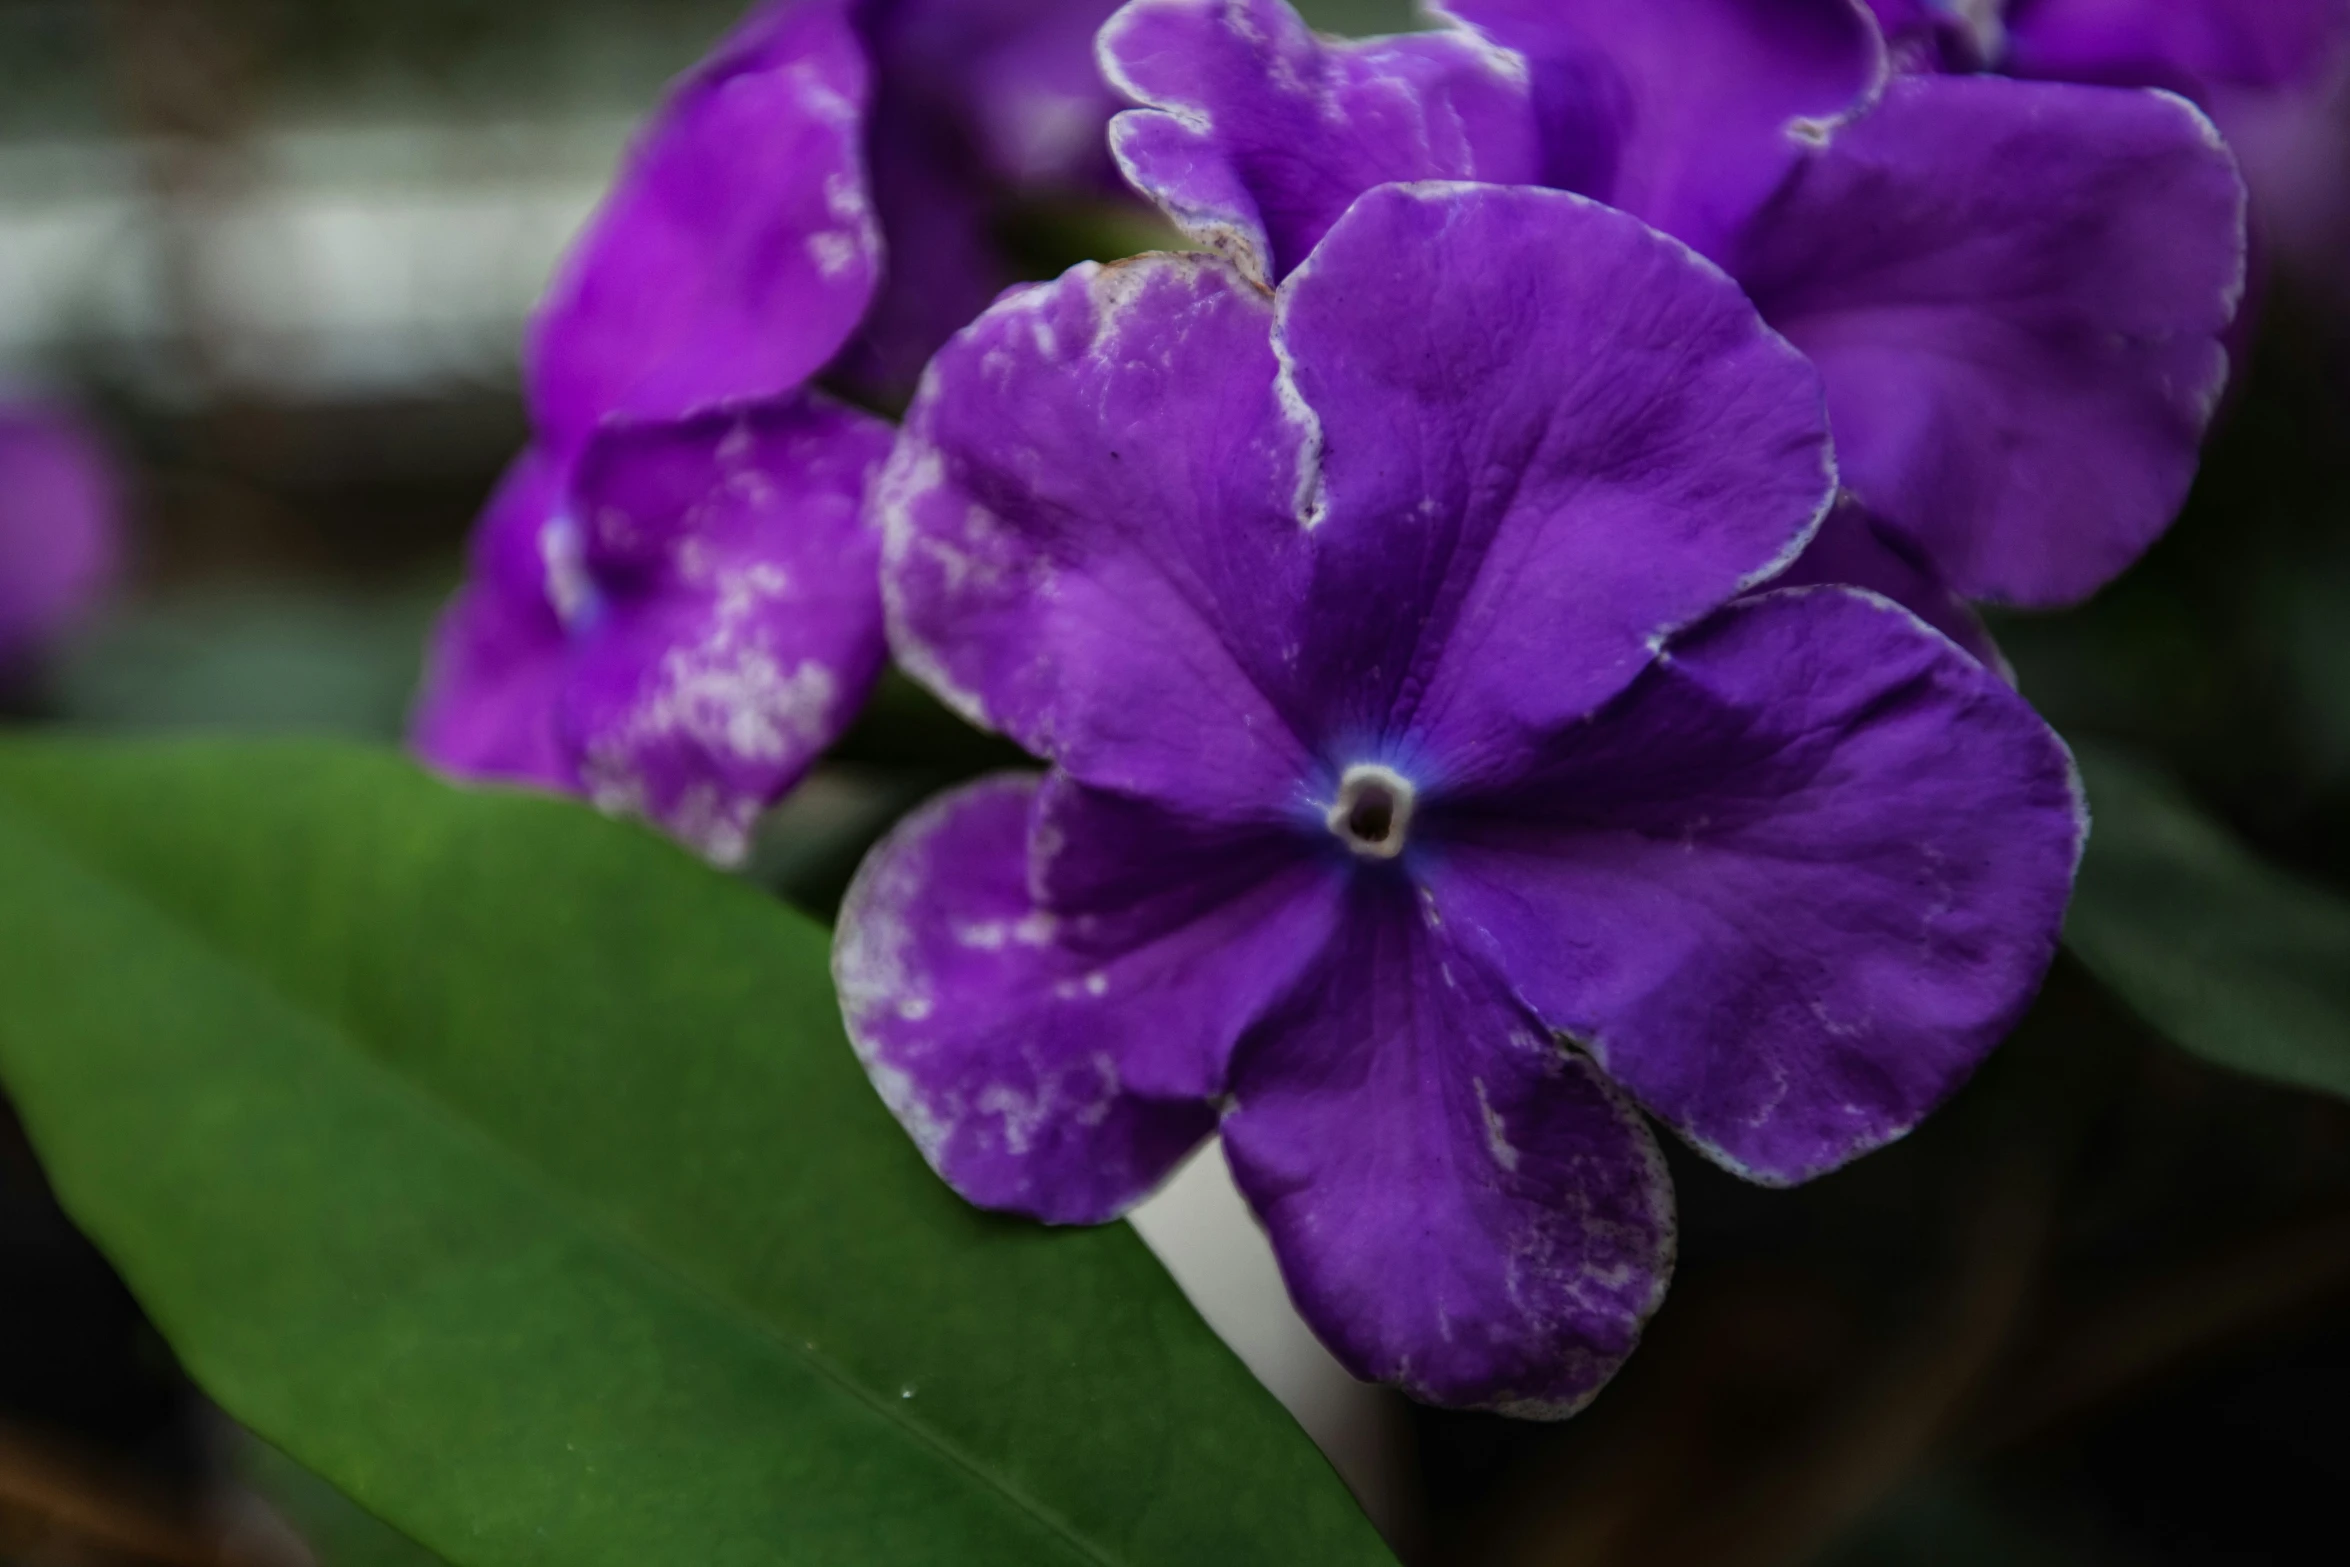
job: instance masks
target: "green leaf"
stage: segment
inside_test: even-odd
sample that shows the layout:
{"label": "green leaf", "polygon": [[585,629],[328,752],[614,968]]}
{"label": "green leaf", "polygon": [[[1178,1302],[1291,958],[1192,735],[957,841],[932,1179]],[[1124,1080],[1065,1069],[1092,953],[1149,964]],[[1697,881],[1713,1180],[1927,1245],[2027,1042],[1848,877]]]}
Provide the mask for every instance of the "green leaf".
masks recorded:
{"label": "green leaf", "polygon": [[2082,745],[2079,755],[2091,802],[2093,826],[2066,932],[2069,946],[2094,973],[2157,1030],[2198,1056],[2253,1075],[2350,1097],[2350,898],[2271,866],[2199,812],[2181,788],[2160,771],[2118,749]]}
{"label": "green leaf", "polygon": [[840,1033],[821,929],[643,832],[558,800],[448,789],[390,756],[326,743],[17,743],[0,750],[0,1067],[68,1207],[112,1256],[200,1381],[238,1418],[428,1549],[463,1567],[735,1564],[1360,1563],[1388,1558],[1318,1453],[1202,1325],[1126,1226],[1059,1232],[973,1212],[932,1177],[872,1094]]}
{"label": "green leaf", "polygon": [[320,1478],[272,1446],[249,1437],[237,1442],[235,1461],[238,1478],[266,1498],[306,1544],[320,1567],[441,1567],[440,1560],[364,1510]]}

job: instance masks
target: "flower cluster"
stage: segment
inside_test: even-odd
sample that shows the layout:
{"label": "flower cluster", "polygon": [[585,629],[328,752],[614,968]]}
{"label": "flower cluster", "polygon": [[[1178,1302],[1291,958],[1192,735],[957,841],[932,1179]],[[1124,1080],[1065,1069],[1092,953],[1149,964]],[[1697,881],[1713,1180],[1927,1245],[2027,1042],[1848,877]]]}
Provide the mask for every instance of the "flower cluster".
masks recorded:
{"label": "flower cluster", "polygon": [[[2185,102],[2145,92],[1975,77],[1899,76],[1869,16],[1844,0],[1688,0],[1634,7],[1594,0],[1459,0],[1471,28],[1351,45],[1317,40],[1281,0],[1137,0],[1103,34],[1104,62],[1142,107],[1113,123],[1121,165],[1190,232],[1268,280],[1287,273],[1362,189],[1383,180],[1441,178],[1540,183],[1580,192],[1631,213],[1721,266],[1825,378],[1844,487],[1892,549],[1963,597],[2042,606],[2082,599],[2134,560],[2176,514],[2228,370],[2221,342],[2244,285],[2243,187],[2209,122]],[[1424,126],[1397,113],[1399,99],[1422,106]]]}
{"label": "flower cluster", "polygon": [[[1810,1179],[1908,1131],[1966,1078],[2029,1004],[2051,959],[2087,824],[2070,758],[2008,682],[1968,600],[2048,605],[2081,599],[2125,568],[2177,510],[2228,374],[2227,335],[2247,274],[2244,182],[2212,123],[2184,97],[2044,67],[2066,7],[2017,5],[2008,34],[1890,0],[1462,0],[1432,33],[1336,43],[1278,0],[1130,0],[1098,38],[1117,166],[1205,249],[1082,267],[979,306],[973,217],[991,181],[1090,179],[1107,100],[1071,62],[1101,10],[1051,0],[791,0],[766,6],[678,89],[568,264],[536,323],[529,364],[537,443],[490,509],[472,581],[444,628],[419,739],[460,772],[525,777],[651,818],[724,860],[851,712],[884,657],[1045,765],[985,780],[919,811],[867,860],[840,918],[835,973],[851,1037],[875,1084],[940,1175],[974,1202],[1063,1224],[1109,1220],[1218,1133],[1301,1310],[1342,1362],[1429,1400],[1538,1416],[1572,1411],[1606,1381],[1661,1298],[1673,1253],[1672,1195],[1650,1118],[1727,1168],[1766,1184]],[[812,376],[875,386],[930,356],[902,430],[821,400]]]}
{"label": "flower cluster", "polygon": [[859,520],[865,488],[889,442],[888,426],[810,389],[827,368],[867,389],[902,381],[998,287],[985,238],[989,181],[1046,188],[1098,179],[1099,128],[1112,106],[1089,66],[1090,34],[1108,8],[1098,0],[766,0],[677,87],[629,154],[612,190],[564,263],[534,319],[524,365],[535,443],[515,464],[477,529],[471,579],[441,625],[413,731],[420,753],[446,771],[586,794],[606,809],[649,818],[723,864],[742,859],[757,815],[789,789],[853,716],[885,662],[873,540]]}
{"label": "flower cluster", "polygon": [[1931,71],[1993,70],[2025,78],[2166,88],[2206,103],[2233,90],[2269,91],[2310,85],[2328,70],[2350,24],[2350,4],[2342,0],[1868,0],[1904,68]]}

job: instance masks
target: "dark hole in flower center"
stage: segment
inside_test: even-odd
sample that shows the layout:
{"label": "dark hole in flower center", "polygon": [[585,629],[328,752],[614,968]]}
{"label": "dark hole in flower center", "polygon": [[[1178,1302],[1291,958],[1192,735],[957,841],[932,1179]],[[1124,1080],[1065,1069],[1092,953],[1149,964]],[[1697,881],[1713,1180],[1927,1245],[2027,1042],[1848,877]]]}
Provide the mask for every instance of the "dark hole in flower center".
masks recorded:
{"label": "dark hole in flower center", "polygon": [[1397,803],[1393,794],[1383,786],[1375,785],[1365,789],[1355,801],[1347,817],[1346,830],[1353,837],[1367,844],[1383,843],[1390,835],[1394,827]]}
{"label": "dark hole in flower center", "polygon": [[1346,770],[1338,795],[1327,816],[1328,827],[1358,855],[1391,860],[1403,851],[1416,799],[1411,784],[1391,769],[1377,764],[1359,764]]}

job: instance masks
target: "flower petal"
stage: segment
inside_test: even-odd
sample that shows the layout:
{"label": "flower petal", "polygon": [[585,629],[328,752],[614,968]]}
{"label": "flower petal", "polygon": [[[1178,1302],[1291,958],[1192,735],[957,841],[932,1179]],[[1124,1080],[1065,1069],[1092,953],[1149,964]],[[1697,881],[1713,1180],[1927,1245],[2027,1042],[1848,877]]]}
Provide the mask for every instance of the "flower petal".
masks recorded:
{"label": "flower petal", "polygon": [[1955,1088],[2021,1017],[2052,958],[2086,824],[2076,778],[2062,744],[2001,679],[1881,598],[1815,587],[1746,599],[1677,641],[1638,685],[1592,723],[1557,733],[1548,766],[1504,792],[1429,806],[1426,883],[1454,939],[1487,955],[1534,1011],[1584,1045],[1618,1083],[1712,1158],[1749,1178],[1778,1184],[1809,1179],[1905,1132]]}
{"label": "flower petal", "polygon": [[952,704],[1090,783],[1186,804],[1197,811],[1283,809],[1310,765],[1273,695],[1286,670],[1283,641],[1304,571],[1306,538],[1296,519],[1309,428],[1282,407],[1270,337],[1271,301],[1225,264],[1200,256],[1149,255],[1105,268],[1090,265],[1001,301],[935,358],[884,476],[877,500],[887,535],[884,578],[893,648],[906,668]]}
{"label": "flower petal", "polygon": [[886,660],[877,579],[879,542],[861,518],[865,491],[888,449],[890,429],[875,418],[803,397],[681,423],[610,428],[590,442],[574,479],[585,565],[599,595],[593,623],[581,633],[562,702],[562,730],[580,758],[585,785],[600,807],[653,820],[721,864],[742,860],[757,816],[792,786],[857,712]]}
{"label": "flower petal", "polygon": [[906,101],[927,115],[959,125],[977,176],[1014,187],[1111,191],[1116,183],[1101,136],[1118,103],[1096,66],[1094,40],[1119,0],[894,0],[890,5],[868,7],[863,24],[872,40],[884,94],[902,86]]}
{"label": "flower petal", "polygon": [[993,192],[970,157],[963,127],[894,100],[889,82],[882,83],[866,144],[874,209],[888,239],[890,264],[857,332],[833,367],[833,373],[864,396],[895,404],[911,394],[928,359],[959,329],[972,321],[1015,277],[993,227]]}
{"label": "flower petal", "polygon": [[1974,0],[1866,0],[1886,38],[1896,70],[1913,73],[1962,72],[1981,70],[2000,49],[2004,31],[2000,0],[1985,5]]}
{"label": "flower petal", "polygon": [[[1332,873],[1295,854],[1253,853],[1228,843],[1203,856],[1201,833],[1131,801],[1109,800],[1066,782],[1000,776],[951,793],[913,815],[868,857],[842,908],[833,963],[850,1036],[877,1089],[941,1176],[972,1202],[1060,1223],[1103,1222],[1142,1198],[1212,1129],[1230,1044],[1326,938]],[[1059,903],[1042,907],[1031,885],[1035,854],[1060,862]]]}
{"label": "flower petal", "polygon": [[1438,178],[1532,184],[1539,176],[1539,150],[1524,62],[1463,30],[1344,42],[1318,39],[1283,0],[1132,0],[1103,30],[1099,47],[1104,69],[1127,95],[1144,106],[1113,121],[1113,147],[1131,183],[1158,202],[1191,237],[1223,252],[1260,282],[1293,270],[1357,194],[1380,183]]}
{"label": "flower petal", "polygon": [[1826,380],[1844,482],[1874,511],[1914,540],[1962,595],[2028,604],[2063,604],[2086,596],[2135,560],[2174,517],[2196,466],[2198,445],[2227,378],[2222,336],[2237,308],[2245,274],[2244,191],[2231,159],[2207,121],[2183,101],[2158,94],[1974,78],[1904,78],[1874,111],[1834,132],[1749,230],[1731,267],[1768,319],[1814,359]]}
{"label": "flower petal", "polygon": [[712,55],[681,81],[628,154],[611,192],[565,259],[532,323],[526,355],[531,408],[543,438],[566,453],[604,419],[674,419],[720,403],[789,393],[830,359],[854,330],[879,281],[881,240],[868,203],[861,149],[868,81],[864,52],[849,24],[846,0],[766,0]]}
{"label": "flower petal", "polygon": [[2006,18],[2007,51],[1998,65],[2013,75],[2068,81],[2163,86],[2196,96],[2213,87],[2269,89],[2315,83],[2339,60],[2345,35],[2350,35],[2350,5],[2341,0],[2013,0]]}
{"label": "flower petal", "polygon": [[1888,70],[1882,37],[1855,0],[1448,0],[1443,8],[1529,59],[1548,155],[1544,182],[1605,200],[1716,258],[1742,221],[1775,189],[1810,137],[1866,103]]}
{"label": "flower petal", "polygon": [[547,528],[566,508],[562,466],[532,447],[511,464],[477,525],[471,549],[471,574],[434,629],[411,727],[410,744],[426,763],[456,777],[525,783],[568,792],[579,789],[578,766],[558,737],[556,716],[567,665],[569,642],[550,593],[543,544]]}
{"label": "flower petal", "polygon": [[1564,1417],[1589,1400],[1629,1352],[1666,1289],[1674,1246],[1671,1187],[1658,1151],[1639,1114],[1424,918],[1401,877],[1370,874],[1355,880],[1341,933],[1290,1002],[1264,1018],[1238,1051],[1223,1141],[1239,1185],[1267,1226],[1298,1309],[1350,1372],[1434,1403],[1540,1418]]}
{"label": "flower petal", "polygon": [[2012,682],[2006,663],[1979,615],[1948,589],[1905,541],[1889,533],[1857,503],[1846,500],[1834,508],[1811,543],[1787,570],[1763,585],[1759,592],[1802,586],[1847,585],[1871,591],[1897,603]]}
{"label": "flower petal", "polygon": [[1668,632],[1700,617],[1792,560],[1835,491],[1817,377],[1716,268],[1629,217],[1566,193],[1516,186],[1385,186],[1361,198],[1280,292],[1278,336],[1296,398],[1316,421],[1321,452],[1315,588],[1300,667],[1334,746],[1414,769],[1435,766],[1454,782],[1513,762],[1525,742],[1597,707],[1635,678]]}

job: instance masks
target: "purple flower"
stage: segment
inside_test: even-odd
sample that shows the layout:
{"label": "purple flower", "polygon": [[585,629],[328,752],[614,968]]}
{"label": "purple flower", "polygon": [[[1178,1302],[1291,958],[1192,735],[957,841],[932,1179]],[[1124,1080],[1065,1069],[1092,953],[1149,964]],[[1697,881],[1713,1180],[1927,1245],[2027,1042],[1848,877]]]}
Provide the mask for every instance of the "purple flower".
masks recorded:
{"label": "purple flower", "polygon": [[930,352],[1009,281],[985,240],[990,192],[1012,185],[1057,188],[1095,179],[1101,127],[1114,104],[1088,59],[1086,39],[1110,7],[1100,0],[767,0],[677,86],[631,152],[610,195],[559,271],[533,325],[528,352],[531,408],[541,437],[557,444],[606,418],[674,418],[722,402],[783,395],[843,359],[866,369],[865,384],[910,378]]}
{"label": "purple flower", "polygon": [[2308,87],[2326,75],[2350,30],[2350,0],[1867,0],[1891,40],[1910,62],[1936,69],[1985,69],[2049,80],[2168,88],[2207,103],[2212,94],[2240,88],[2261,91]]}
{"label": "purple flower", "polygon": [[112,466],[96,437],[78,420],[55,408],[31,402],[0,403],[0,671],[18,662],[63,631],[99,597],[120,567],[119,494]]}
{"label": "purple flower", "polygon": [[1193,233],[1268,280],[1289,272],[1361,191],[1387,179],[1537,180],[1618,206],[1717,262],[1824,375],[1845,485],[1882,526],[1962,596],[2044,606],[2083,598],[2134,560],[2176,514],[2227,369],[2220,338],[2233,316],[2244,276],[2243,190],[2228,154],[2191,106],[2151,93],[1980,78],[1893,77],[1881,33],[1853,0],[1459,0],[1470,29],[1351,44],[1316,39],[1280,0],[1133,0],[1103,32],[1104,68],[1141,107],[1113,122],[1112,140],[1129,178]]}
{"label": "purple flower", "polygon": [[1093,38],[1118,0],[867,0],[859,20],[875,61],[877,89],[866,140],[874,199],[890,249],[884,285],[841,364],[844,376],[862,386],[898,395],[910,389],[930,354],[1014,279],[993,233],[1008,196],[1115,197],[1123,192],[1103,134],[1120,103],[1094,64]]}
{"label": "purple flower", "polygon": [[509,471],[475,538],[473,574],[438,629],[413,735],[420,753],[448,771],[586,794],[605,810],[650,819],[723,865],[742,861],[758,814],[787,790],[852,717],[885,663],[874,574],[879,542],[860,520],[865,489],[890,444],[886,425],[809,397],[601,431],[569,468],[533,450]]}
{"label": "purple flower", "polygon": [[[2327,283],[2337,280],[2350,174],[2342,123],[2350,89],[2343,72],[2350,37],[2350,0],[2007,0],[1870,0],[1906,71],[1992,71],[2019,77],[2170,89],[2189,97],[2214,118],[2241,162],[2260,222],[2262,240]],[[2237,351],[2251,340],[2249,310],[2229,344]]]}
{"label": "purple flower", "polygon": [[785,0],[760,6],[675,88],[629,153],[613,188],[559,269],[528,334],[525,384],[536,438],[484,513],[469,581],[438,632],[413,731],[418,750],[446,771],[588,794],[606,809],[649,818],[722,863],[741,859],[756,815],[788,789],[854,715],[885,661],[873,539],[860,524],[863,490],[889,444],[886,426],[812,395],[808,383],[827,369],[869,386],[904,377],[1001,284],[985,243],[987,181],[1050,187],[1100,178],[1099,129],[1113,107],[1088,52],[1105,0]]}
{"label": "purple flower", "polygon": [[1672,1265],[1672,1194],[1637,1103],[1724,1165],[1762,1182],[1802,1181],[1903,1133],[1957,1085],[2021,1014],[2052,955],[2084,822],[2064,747],[2000,679],[1886,600],[1838,587],[1749,594],[1803,549],[1836,493],[1817,375],[1712,265],[1618,212],[1543,188],[1430,183],[1381,187],[1355,201],[1273,293],[1215,257],[1150,255],[1007,296],[935,359],[877,492],[894,649],[941,696],[1053,763],[951,794],[903,824],[863,867],[843,913],[834,962],[850,1033],[880,1092],[942,1175],[973,1202],[1072,1224],[1116,1216],[1216,1129],[1302,1311],[1350,1371],[1443,1403],[1558,1416],[1588,1399],[1632,1346]]}

